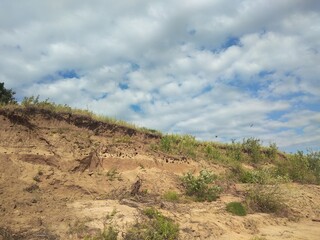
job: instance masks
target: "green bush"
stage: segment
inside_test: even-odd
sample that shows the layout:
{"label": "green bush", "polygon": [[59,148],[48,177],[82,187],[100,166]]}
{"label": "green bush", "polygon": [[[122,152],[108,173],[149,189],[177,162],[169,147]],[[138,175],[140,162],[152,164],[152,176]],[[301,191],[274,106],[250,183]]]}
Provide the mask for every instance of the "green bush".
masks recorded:
{"label": "green bush", "polygon": [[12,89],[7,89],[4,87],[4,83],[3,82],[1,83],[0,81],[0,105],[12,104],[16,104],[16,101],[14,97],[15,93]]}
{"label": "green bush", "polygon": [[260,139],[250,138],[246,139],[244,139],[242,145],[244,151],[248,154],[251,159],[252,162],[255,163],[259,163],[262,159],[263,157],[261,153],[261,148]]}
{"label": "green bush", "polygon": [[239,216],[243,216],[247,215],[247,213],[245,207],[241,204],[243,203],[237,202],[231,202],[227,204],[226,209],[229,212],[235,215]]}
{"label": "green bush", "polygon": [[233,171],[236,175],[238,180],[243,183],[267,184],[269,184],[286,183],[290,181],[289,177],[286,175],[279,175],[276,168],[267,168],[252,170],[246,170],[241,167],[242,166],[236,166]]}
{"label": "green bush", "polygon": [[289,176],[290,179],[296,182],[303,183],[317,183],[317,175],[319,178],[319,171],[320,167],[319,160],[319,156],[315,158],[314,158],[310,155],[305,156],[303,152],[302,151],[298,151],[297,153],[293,155],[289,155],[288,159],[280,161],[278,161],[277,166],[277,171],[279,175],[285,175]]}
{"label": "green bush", "polygon": [[156,240],[164,240],[162,239],[170,240],[174,240],[178,239],[179,233],[179,228],[178,224],[175,224],[172,220],[168,218],[163,216],[159,211],[154,208],[146,208],[143,212],[147,219],[144,219],[143,223],[138,223],[134,225],[131,229],[129,229],[124,238],[126,240],[135,240],[139,239]]}
{"label": "green bush", "polygon": [[188,196],[193,196],[198,201],[213,201],[217,199],[221,190],[222,189],[218,186],[214,185],[214,181],[217,177],[212,173],[206,170],[201,170],[199,176],[195,176],[191,173],[190,172],[186,174],[182,177],[182,182]]}
{"label": "green bush", "polygon": [[311,152],[306,155],[306,158],[308,162],[308,167],[313,174],[316,180],[315,183],[320,184],[320,151],[313,151],[315,152]]}
{"label": "green bush", "polygon": [[271,160],[276,160],[277,158],[278,151],[278,147],[277,147],[276,143],[271,143],[267,149],[266,152],[266,156]]}
{"label": "green bush", "polygon": [[242,146],[241,144],[237,142],[236,143],[234,139],[233,138],[231,145],[230,144],[227,148],[227,156],[233,160],[237,161],[241,161],[243,159],[243,155]]}
{"label": "green bush", "polygon": [[219,160],[221,157],[221,155],[217,148],[212,145],[208,144],[204,147],[204,151],[206,159],[211,161],[215,160]]}
{"label": "green bush", "polygon": [[254,212],[273,213],[279,216],[288,216],[289,210],[285,204],[284,203],[281,192],[278,185],[263,185],[257,184],[247,191],[246,196],[246,205],[250,210]]}

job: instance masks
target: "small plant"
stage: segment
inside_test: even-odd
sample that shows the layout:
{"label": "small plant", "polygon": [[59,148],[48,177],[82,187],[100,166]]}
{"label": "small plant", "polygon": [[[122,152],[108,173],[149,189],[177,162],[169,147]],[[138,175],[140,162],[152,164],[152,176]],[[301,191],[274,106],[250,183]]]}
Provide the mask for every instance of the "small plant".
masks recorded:
{"label": "small plant", "polygon": [[246,139],[244,139],[242,145],[243,149],[250,157],[253,163],[257,163],[261,161],[263,157],[261,153],[261,148],[260,139],[250,138]]}
{"label": "small plant", "polygon": [[227,156],[233,160],[237,161],[241,161],[243,157],[242,148],[241,144],[237,142],[236,142],[233,138],[232,141],[231,145],[228,146],[227,151]]}
{"label": "small plant", "polygon": [[269,148],[268,147],[266,151],[266,155],[269,159],[273,160],[276,160],[278,151],[278,147],[277,147],[276,143],[270,143]]}
{"label": "small plant", "polygon": [[15,93],[12,89],[7,89],[4,87],[4,83],[2,82],[0,82],[0,105],[12,104],[16,104],[16,101],[14,97]]}
{"label": "small plant", "polygon": [[170,134],[168,135],[162,136],[160,143],[160,149],[164,152],[176,154],[183,155],[186,157],[196,158],[197,143],[196,138],[190,135],[182,135]]}
{"label": "small plant", "polygon": [[108,171],[106,174],[107,177],[109,181],[113,181],[115,180],[122,181],[121,173],[118,172],[116,168],[113,168],[109,170]]}
{"label": "small plant", "polygon": [[146,217],[142,223],[138,223],[134,225],[131,229],[129,229],[124,238],[126,240],[149,239],[147,240],[164,240],[162,239],[170,240],[174,240],[178,239],[179,232],[179,228],[178,224],[176,224],[170,219],[162,215],[159,211],[154,208],[146,208],[143,212]]}
{"label": "small plant", "polygon": [[204,149],[205,155],[205,156],[207,159],[212,161],[213,160],[219,160],[221,156],[219,151],[218,150],[218,149],[213,146],[208,144],[209,145],[206,145]]}
{"label": "small plant", "polygon": [[182,177],[182,183],[186,190],[186,194],[189,196],[193,196],[198,201],[213,201],[217,199],[221,190],[222,189],[218,186],[214,185],[214,181],[217,177],[212,173],[206,170],[201,170],[199,176],[197,177],[195,176],[191,173],[190,172],[186,174]]}
{"label": "small plant", "polygon": [[[317,176],[320,176],[319,172],[317,173],[312,170],[313,168],[316,172],[320,170],[319,166],[317,171],[316,169],[317,169],[316,165],[310,165],[311,161],[310,162],[311,159],[304,155],[303,151],[299,151],[295,154],[289,156],[289,158],[278,162],[277,164],[278,166],[277,170],[278,174],[283,176],[285,175],[289,176],[290,179],[296,182],[305,183],[317,183]],[[320,163],[319,157],[317,162],[315,161],[311,163],[317,163],[320,167],[319,161]]]}
{"label": "small plant", "polygon": [[174,191],[166,191],[168,192],[164,193],[163,198],[168,201],[175,202],[179,201],[179,195]]}
{"label": "small plant", "polygon": [[226,209],[229,212],[235,215],[239,216],[243,216],[247,215],[247,213],[245,207],[241,204],[243,203],[237,202],[231,202],[227,204]]}
{"label": "small plant", "polygon": [[114,227],[110,226],[106,228],[100,233],[98,233],[94,236],[87,236],[83,239],[86,240],[117,240],[118,234],[119,233]]}
{"label": "small plant", "polygon": [[279,216],[288,216],[289,212],[289,210],[285,204],[284,203],[281,192],[278,185],[266,186],[262,186],[258,184],[253,187],[247,191],[246,196],[246,204],[249,209],[254,212],[273,213]]}

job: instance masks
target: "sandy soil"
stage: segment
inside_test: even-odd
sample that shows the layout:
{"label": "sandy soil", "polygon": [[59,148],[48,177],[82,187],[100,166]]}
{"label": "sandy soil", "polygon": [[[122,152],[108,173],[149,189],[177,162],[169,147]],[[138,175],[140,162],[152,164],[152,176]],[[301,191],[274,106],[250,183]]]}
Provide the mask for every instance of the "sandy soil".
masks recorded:
{"label": "sandy soil", "polygon": [[[244,187],[240,185],[228,186],[217,201],[209,203],[199,203],[186,200],[175,203],[165,201],[162,196],[165,191],[172,190],[182,193],[179,176],[188,171],[198,171],[204,167],[219,174],[227,170],[223,167],[205,162],[197,162],[178,156],[170,156],[153,150],[152,145],[158,141],[157,135],[139,133],[133,129],[100,123],[85,117],[52,113],[44,111],[21,112],[0,110],[0,239],[82,239],[88,233],[98,231],[106,225],[114,225],[120,230],[119,239],[130,226],[139,220],[142,210],[149,206],[153,206],[180,224],[180,239],[255,239],[306,239],[315,240],[320,238],[320,222],[314,221],[320,219],[320,187],[312,185],[286,184],[281,186],[286,202],[294,214],[294,218],[280,218],[269,214],[255,213],[243,217],[233,216],[224,209],[229,202],[243,199],[242,191]],[[131,197],[132,185],[141,178],[141,195]]]}

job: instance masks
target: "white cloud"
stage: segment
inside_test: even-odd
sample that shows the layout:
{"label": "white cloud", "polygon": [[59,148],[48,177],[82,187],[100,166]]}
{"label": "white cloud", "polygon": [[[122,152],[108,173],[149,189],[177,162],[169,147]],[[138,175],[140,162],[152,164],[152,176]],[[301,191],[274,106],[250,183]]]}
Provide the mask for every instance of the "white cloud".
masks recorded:
{"label": "white cloud", "polygon": [[[0,17],[0,80],[16,91],[19,98],[25,95],[37,95],[77,107],[93,109],[97,113],[110,115],[137,123],[142,126],[151,127],[170,132],[190,133],[201,139],[211,139],[225,141],[251,136],[261,138],[267,143],[274,140],[284,149],[297,149],[309,146],[319,149],[319,109],[316,105],[320,100],[319,70],[320,52],[319,1],[287,0],[250,0],[229,2],[220,0],[164,1],[150,1],[145,0],[121,2],[94,0],[89,2],[74,0],[49,2],[37,0],[24,1],[17,3],[7,0],[1,0]],[[131,105],[139,106],[142,110],[136,113]]]}

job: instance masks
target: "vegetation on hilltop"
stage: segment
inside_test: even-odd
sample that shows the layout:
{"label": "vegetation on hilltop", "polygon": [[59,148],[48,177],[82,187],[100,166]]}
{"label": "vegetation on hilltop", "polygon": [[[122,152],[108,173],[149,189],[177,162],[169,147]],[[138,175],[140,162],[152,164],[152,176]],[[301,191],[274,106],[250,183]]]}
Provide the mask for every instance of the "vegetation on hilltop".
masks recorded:
{"label": "vegetation on hilltop", "polygon": [[[232,172],[232,178],[243,183],[270,183],[274,179],[290,180],[301,183],[305,183],[320,184],[320,152],[310,152],[306,154],[301,151],[293,154],[281,153],[274,142],[267,147],[263,146],[261,140],[256,138],[249,138],[245,139],[241,142],[237,142],[233,140],[231,144],[225,144],[214,142],[209,142],[197,141],[194,136],[189,135],[167,134],[163,134],[156,130],[144,128],[139,128],[133,124],[105,116],[95,114],[88,110],[78,109],[72,108],[65,104],[57,104],[46,99],[41,101],[38,96],[25,97],[19,105],[14,97],[15,92],[11,89],[5,89],[4,83],[0,83],[0,103],[2,108],[21,109],[42,109],[56,113],[65,113],[85,116],[95,120],[122,126],[136,130],[145,133],[154,134],[158,136],[160,140],[158,144],[152,144],[151,147],[154,151],[160,151],[168,154],[198,161],[205,160],[214,163],[223,165],[230,168]],[[242,164],[248,164],[253,166],[255,170],[247,170],[243,168]],[[269,164],[269,168],[265,166]]]}

